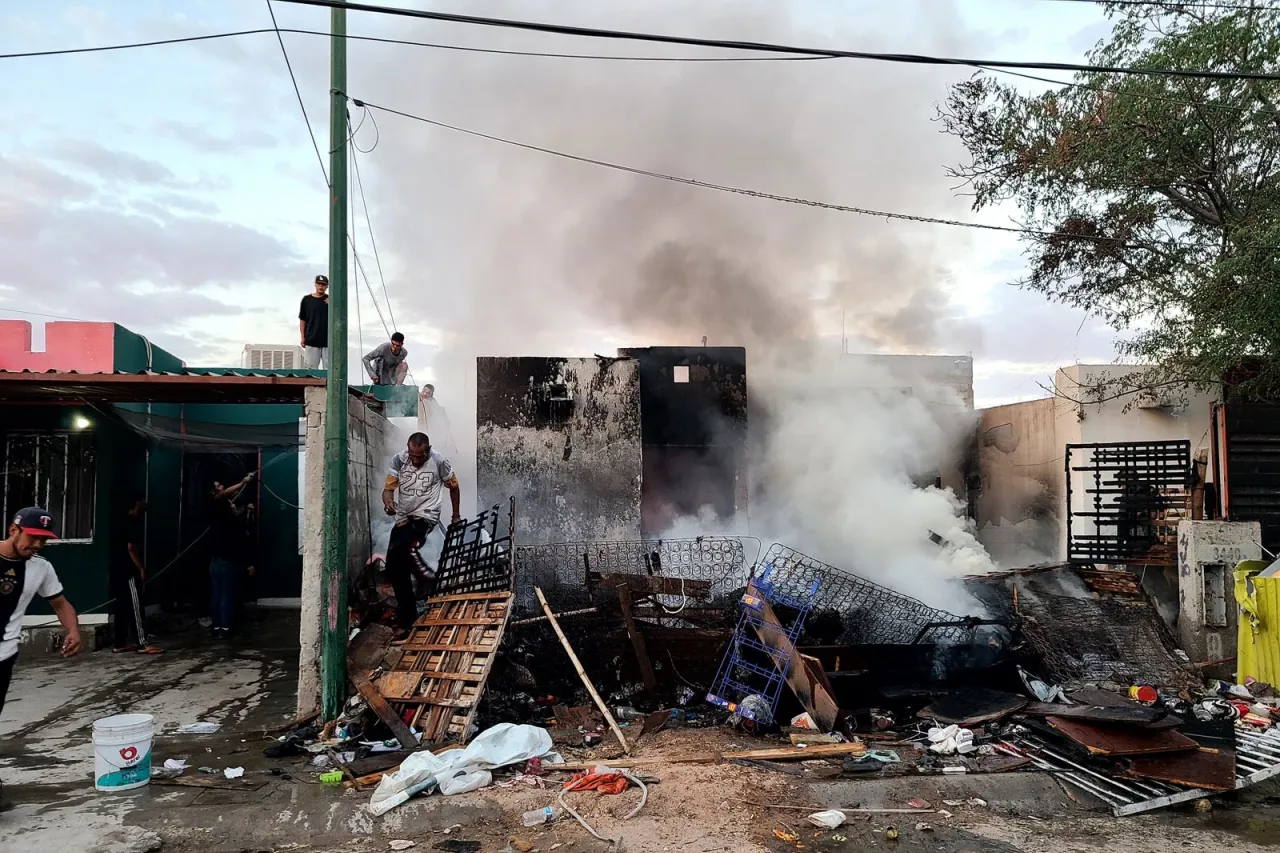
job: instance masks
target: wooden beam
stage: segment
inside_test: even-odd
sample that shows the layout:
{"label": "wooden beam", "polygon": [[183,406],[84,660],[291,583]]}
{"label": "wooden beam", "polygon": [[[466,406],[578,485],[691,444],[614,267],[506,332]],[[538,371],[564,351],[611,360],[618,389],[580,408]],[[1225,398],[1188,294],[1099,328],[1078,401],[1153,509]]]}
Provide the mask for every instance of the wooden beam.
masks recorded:
{"label": "wooden beam", "polygon": [[349,668],[348,675],[359,693],[368,703],[370,708],[381,721],[386,724],[402,747],[407,750],[416,750],[419,745],[418,741],[372,683],[361,674]]}
{"label": "wooden beam", "polygon": [[647,691],[651,694],[656,693],[656,678],[648,654],[644,638],[637,627],[632,614],[632,600],[630,587],[624,584],[619,584],[616,589],[624,623],[635,653],[644,685]]}
{"label": "wooden beam", "polygon": [[759,641],[769,649],[771,658],[780,672],[784,672],[787,684],[822,732],[829,732],[836,728],[839,715],[838,705],[824,687],[810,673],[801,655],[789,639],[767,600],[756,588],[754,582],[749,586],[750,594],[759,600],[762,625],[752,625]]}

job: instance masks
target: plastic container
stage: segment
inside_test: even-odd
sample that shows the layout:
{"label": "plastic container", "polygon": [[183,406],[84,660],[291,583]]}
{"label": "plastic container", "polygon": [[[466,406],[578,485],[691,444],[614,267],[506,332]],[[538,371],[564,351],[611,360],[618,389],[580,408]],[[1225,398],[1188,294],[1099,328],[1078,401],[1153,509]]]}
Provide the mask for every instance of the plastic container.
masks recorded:
{"label": "plastic container", "polygon": [[553,822],[560,817],[562,813],[560,808],[549,806],[541,809],[537,809],[524,813],[522,818],[522,822],[525,827],[530,827]]}
{"label": "plastic container", "polygon": [[122,791],[138,788],[149,784],[151,775],[152,749],[154,734],[154,716],[146,714],[125,714],[99,719],[93,723],[93,740],[95,759],[95,788],[100,791]]}

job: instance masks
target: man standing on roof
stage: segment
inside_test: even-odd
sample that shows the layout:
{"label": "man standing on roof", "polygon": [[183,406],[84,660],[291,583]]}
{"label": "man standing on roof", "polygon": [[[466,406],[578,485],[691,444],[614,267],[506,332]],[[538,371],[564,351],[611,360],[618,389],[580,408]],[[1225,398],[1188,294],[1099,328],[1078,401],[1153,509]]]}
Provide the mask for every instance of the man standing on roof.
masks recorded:
{"label": "man standing on roof", "polygon": [[363,363],[374,384],[381,385],[403,385],[408,368],[406,362],[407,350],[404,346],[404,334],[396,332],[391,335],[390,342],[382,344],[363,357]]}
{"label": "man standing on roof", "polygon": [[149,643],[145,627],[145,613],[142,601],[142,586],[145,581],[146,573],[143,557],[144,550],[146,501],[136,497],[125,514],[125,542],[111,557],[109,564],[109,592],[114,601],[112,618],[114,635],[113,653],[133,652],[150,655],[159,654],[164,650]]}
{"label": "man standing on roof", "polygon": [[416,597],[413,587],[414,555],[426,540],[428,534],[440,521],[444,488],[449,490],[452,511],[451,522],[460,521],[460,487],[450,461],[432,449],[428,436],[422,433],[414,433],[408,439],[406,450],[393,457],[384,487],[383,500],[385,512],[397,519],[390,535],[386,560],[386,572],[393,585],[397,603],[397,621],[403,638],[417,619]]}
{"label": "man standing on roof", "polygon": [[23,618],[34,596],[38,594],[48,602],[65,632],[62,653],[63,657],[72,657],[81,650],[81,641],[77,614],[64,595],[62,586],[51,564],[39,555],[45,544],[54,537],[52,516],[47,510],[37,507],[29,507],[16,512],[8,529],[8,538],[0,542],[0,626],[4,627],[0,640],[0,713],[2,713],[18,654]]}
{"label": "man standing on roof", "polygon": [[305,295],[302,299],[298,318],[299,322],[300,344],[304,351],[306,365],[308,369],[328,368],[328,302],[327,291],[329,283],[326,275],[317,275],[314,282],[314,293]]}

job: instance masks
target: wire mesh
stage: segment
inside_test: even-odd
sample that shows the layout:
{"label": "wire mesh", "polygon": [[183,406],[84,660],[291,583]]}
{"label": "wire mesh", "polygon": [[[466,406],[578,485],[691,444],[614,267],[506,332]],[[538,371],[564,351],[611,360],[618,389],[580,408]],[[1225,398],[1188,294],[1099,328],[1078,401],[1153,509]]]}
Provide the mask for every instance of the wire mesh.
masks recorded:
{"label": "wire mesh", "polygon": [[737,606],[733,592],[744,588],[751,573],[743,541],[735,537],[708,536],[689,539],[632,540],[560,543],[517,547],[515,558],[515,596],[517,613],[542,615],[533,589],[540,586],[555,611],[587,607],[591,605],[592,574],[640,574],[709,582],[712,601],[724,601],[726,609]]}
{"label": "wire mesh", "polygon": [[771,568],[770,579],[776,588],[790,596],[802,598],[815,581],[819,581],[819,590],[812,608],[814,612],[827,611],[839,616],[843,630],[835,644],[908,644],[924,640],[932,642],[966,642],[971,638],[972,628],[965,618],[924,604],[918,600],[878,585],[815,559],[786,546],[774,543],[759,562],[762,570]]}
{"label": "wire mesh", "polygon": [[1176,642],[1148,595],[1135,584],[1131,593],[1117,594],[1092,588],[1076,568],[1068,566],[1033,574],[1011,575],[999,580],[974,583],[979,598],[993,608],[1012,615],[1015,609],[1013,594],[1015,584],[1018,592],[1016,610],[1022,635],[1042,659],[1043,676],[1057,683],[1086,682],[1110,682],[1123,686],[1144,683],[1165,687],[1180,687],[1194,680],[1175,653]]}

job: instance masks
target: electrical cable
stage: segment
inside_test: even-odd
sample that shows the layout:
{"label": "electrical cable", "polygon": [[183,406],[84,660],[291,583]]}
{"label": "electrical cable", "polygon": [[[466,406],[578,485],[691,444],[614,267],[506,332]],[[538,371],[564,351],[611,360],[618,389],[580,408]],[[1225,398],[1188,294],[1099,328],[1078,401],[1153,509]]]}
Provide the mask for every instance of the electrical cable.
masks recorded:
{"label": "electrical cable", "polygon": [[[372,103],[352,98],[353,103],[441,128],[484,139],[577,162],[684,185],[784,203],[887,219],[967,228],[1048,238],[1081,240],[1140,248],[1151,247],[1116,237],[1081,234],[1070,235],[1038,229],[948,219],[837,204],[682,177],[570,153],[518,141],[457,126]],[[1274,249],[1280,247],[1260,246],[1256,249]]]}
{"label": "electrical cable", "polygon": [[381,6],[343,0],[277,0],[291,4],[388,15],[488,27],[602,39],[683,45],[706,48],[880,61],[905,64],[940,65],[1125,74],[1217,79],[1280,81],[1280,73],[1215,71],[1191,69],[1119,67],[1068,63],[972,59],[913,54],[901,54],[792,46],[766,42],[724,40],[586,27]]}
{"label": "electrical cable", "polygon": [[1156,7],[1179,11],[1189,8],[1204,9],[1251,11],[1266,11],[1265,7],[1217,2],[1202,2],[1198,0],[1186,0],[1186,2],[1169,2],[1169,0],[1043,0],[1049,2],[1089,3],[1096,5],[1122,8],[1127,7]]}
{"label": "electrical cable", "polygon": [[266,0],[273,27],[294,89],[298,104],[300,108],[327,187],[331,185],[328,176],[317,140],[314,134],[296,76],[293,70],[282,35],[278,26],[271,0]]}
{"label": "electrical cable", "polygon": [[[354,175],[364,214],[377,269],[379,274],[382,289],[393,328],[398,327],[389,295],[378,248],[374,234],[370,214],[359,165],[359,159],[356,155],[356,149],[352,150],[351,159]],[[373,113],[366,108],[366,112]]]}

